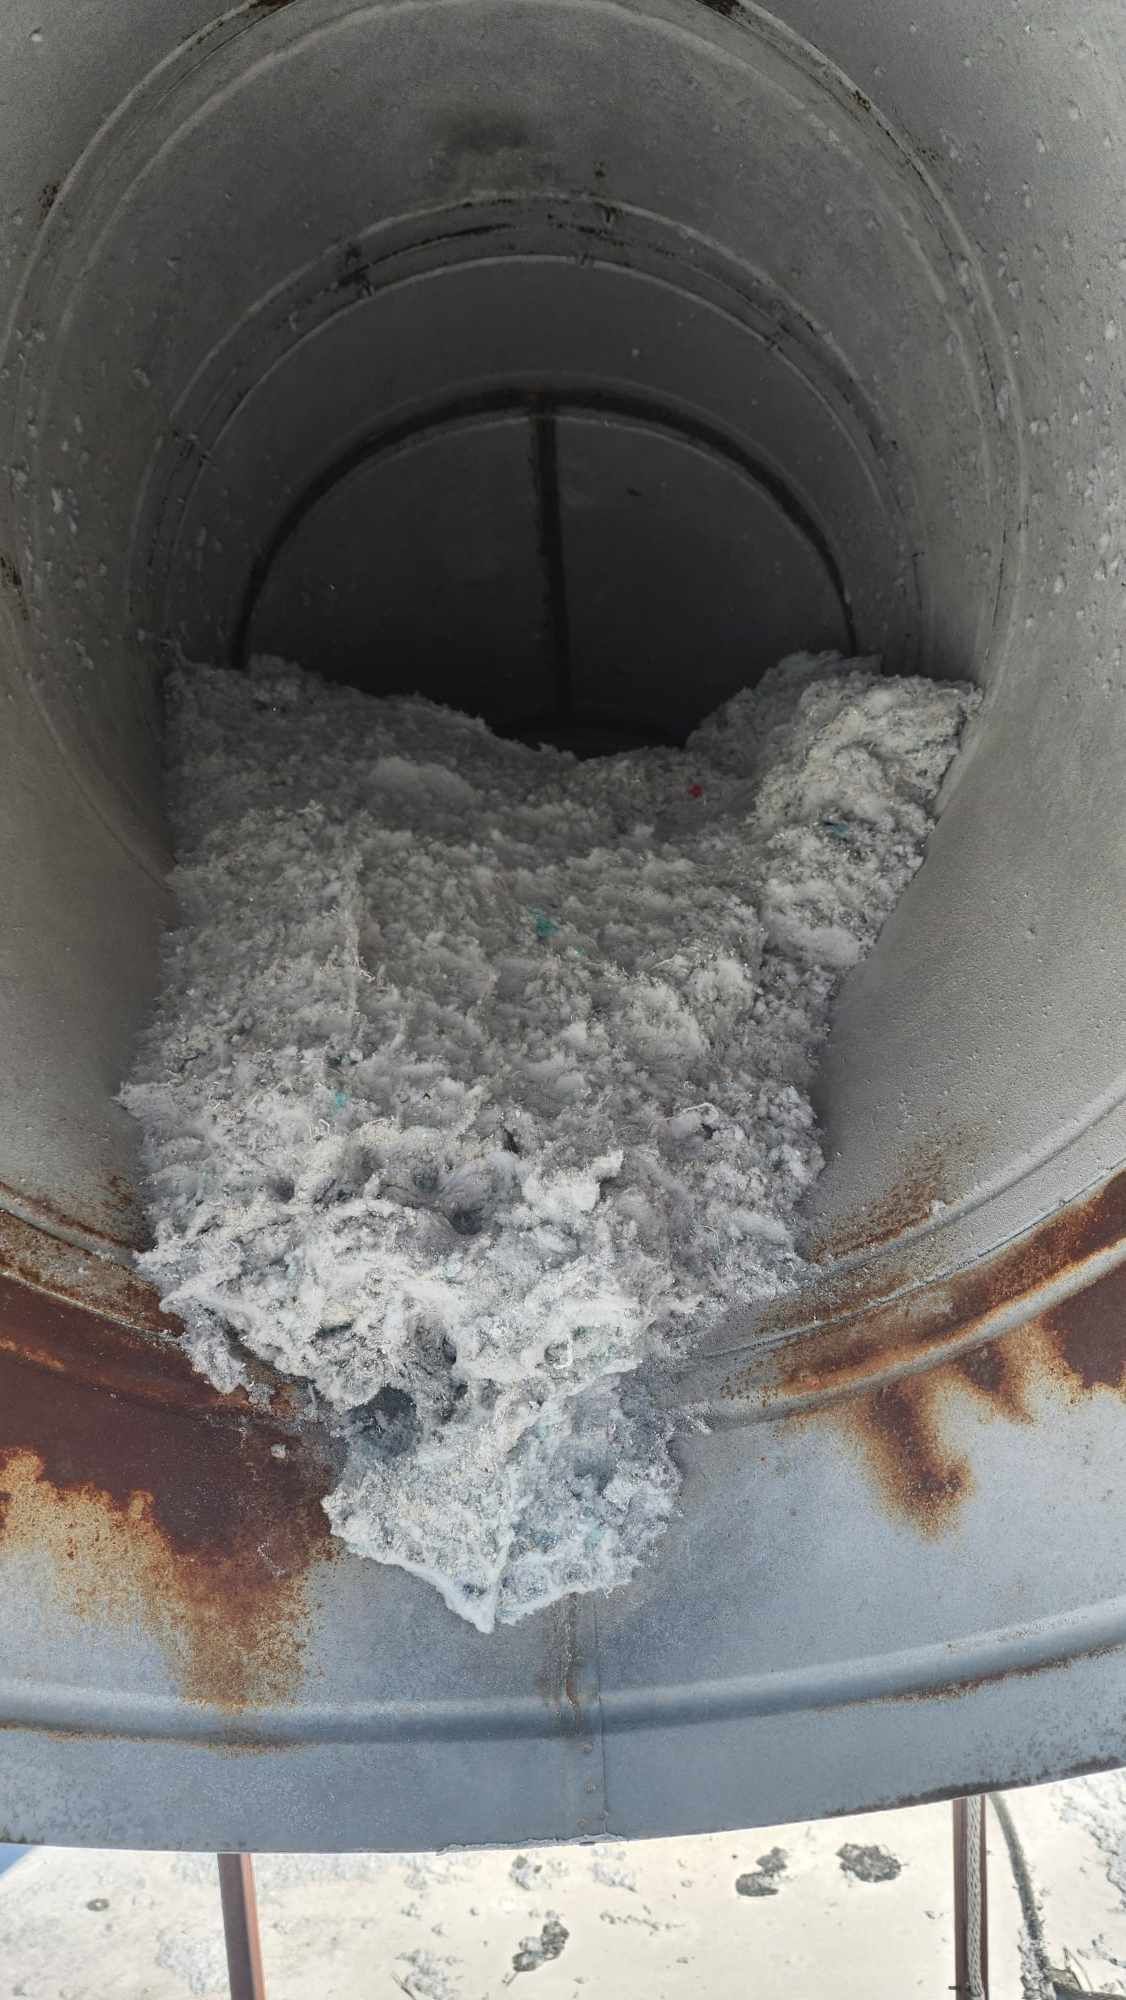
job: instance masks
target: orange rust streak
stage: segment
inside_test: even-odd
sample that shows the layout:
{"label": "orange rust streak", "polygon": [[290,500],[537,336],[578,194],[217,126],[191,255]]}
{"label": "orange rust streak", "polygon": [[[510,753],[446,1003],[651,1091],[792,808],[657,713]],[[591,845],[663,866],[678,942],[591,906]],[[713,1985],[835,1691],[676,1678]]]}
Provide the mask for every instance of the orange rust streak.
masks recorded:
{"label": "orange rust streak", "polygon": [[[811,1395],[862,1387],[872,1376],[919,1364],[932,1352],[938,1361],[952,1340],[966,1341],[996,1313],[1029,1297],[1046,1283],[1079,1273],[1087,1260],[1119,1245],[1126,1236],[1126,1170],[1086,1200],[1048,1219],[1027,1237],[974,1266],[909,1298],[865,1300],[859,1296],[857,1273],[846,1295],[849,1318],[806,1331],[778,1353],[776,1384],[785,1391]],[[1110,1299],[1101,1287],[1113,1284],[1114,1273],[1082,1290],[1070,1303],[1053,1310],[1045,1323],[1057,1327],[1087,1323],[1081,1300],[1093,1294]],[[817,1293],[802,1293],[762,1322],[763,1331],[783,1331],[787,1320],[805,1319],[818,1304]],[[735,1398],[761,1385],[761,1361],[732,1374],[721,1393]],[[1114,1344],[1112,1327],[1103,1335],[1083,1334],[1083,1340]],[[1072,1310],[1080,1315],[1080,1322],[1066,1320]],[[900,1269],[898,1283],[908,1274]]]}
{"label": "orange rust streak", "polygon": [[964,1351],[951,1359],[948,1372],[953,1382],[966,1388],[993,1409],[1015,1422],[1029,1423],[1032,1419],[1028,1403],[1028,1375],[1032,1358],[1029,1341],[1009,1335]]}
{"label": "orange rust streak", "polygon": [[938,1410],[939,1385],[927,1374],[888,1384],[843,1407],[834,1417],[860,1446],[873,1476],[890,1510],[912,1521],[925,1536],[936,1536],[950,1526],[959,1506],[974,1487],[968,1462],[944,1444]]}
{"label": "orange rust streak", "polygon": [[[847,1321],[802,1335],[775,1358],[775,1388],[787,1394],[840,1397],[817,1418],[843,1428],[861,1449],[886,1506],[930,1536],[949,1527],[974,1483],[969,1465],[944,1442],[944,1412],[959,1394],[1014,1422],[1031,1423],[1034,1391],[1051,1386],[1073,1398],[1098,1391],[1126,1392],[1126,1265],[1101,1276],[1040,1316],[1002,1335],[972,1341],[994,1313],[1034,1295],[1046,1282],[1079,1275],[1089,1259],[1117,1247],[1126,1235],[1126,1176],[1124,1171],[1086,1200],[1050,1218],[1024,1240],[926,1293],[901,1301],[876,1303]],[[737,1395],[762,1384],[761,1362],[730,1379],[724,1393]],[[884,1387],[865,1387],[880,1374],[893,1377]]]}
{"label": "orange rust streak", "polygon": [[330,1530],[320,1502],[332,1479],[322,1453],[246,1407],[246,1397],[225,1398],[192,1372],[184,1354],[78,1307],[0,1278],[0,1482],[6,1490],[0,1527],[0,1551],[32,1547],[50,1552],[65,1602],[78,1614],[144,1620],[163,1645],[174,1675],[187,1697],[232,1709],[287,1699],[298,1687],[306,1628],[305,1587],[309,1569],[331,1555]]}
{"label": "orange rust streak", "polygon": [[178,1331],[178,1321],[161,1309],[157,1290],[128,1267],[107,1256],[100,1256],[53,1237],[0,1207],[0,1273],[60,1297],[68,1297],[85,1310],[95,1310],[123,1320],[127,1324],[155,1332]]}
{"label": "orange rust streak", "polygon": [[931,1369],[908,1375],[805,1419],[833,1422],[858,1444],[887,1507],[929,1536],[948,1530],[975,1483],[969,1464],[944,1441],[944,1419],[958,1393],[976,1398],[979,1408],[1013,1422],[1031,1424],[1035,1391],[1053,1387],[1073,1399],[1101,1390],[1126,1395],[1126,1271],[1119,1268],[1039,1319],[956,1355]]}
{"label": "orange rust streak", "polygon": [[[1072,1398],[1099,1390],[1126,1393],[1126,1266],[1116,1267],[1038,1317],[1002,1335],[973,1339],[997,1311],[1031,1297],[1047,1282],[1078,1275],[1089,1259],[1116,1248],[1126,1237],[1126,1172],[1121,1172],[1089,1198],[1050,1218],[1024,1239],[971,1269],[908,1299],[862,1303],[853,1273],[845,1290],[853,1317],[803,1334],[769,1360],[760,1357],[727,1380],[724,1396],[783,1394],[840,1399],[807,1420],[834,1423],[859,1444],[887,1507],[931,1535],[949,1527],[973,1484],[969,1466],[943,1442],[943,1410],[955,1394],[973,1396],[978,1406],[1015,1422],[1030,1423],[1034,1388],[1052,1385]],[[784,1308],[794,1316],[810,1313],[808,1293]],[[869,1386],[880,1375],[893,1378],[882,1389]],[[772,1366],[775,1374],[764,1390],[764,1370]]]}
{"label": "orange rust streak", "polygon": [[1062,1302],[1045,1315],[1042,1322],[1054,1346],[1061,1369],[1084,1391],[1099,1389],[1126,1391],[1126,1269],[1117,1268],[1072,1298]]}
{"label": "orange rust streak", "polygon": [[943,1144],[921,1143],[912,1149],[898,1182],[886,1195],[855,1215],[839,1220],[826,1234],[811,1245],[809,1254],[818,1262],[842,1258],[859,1250],[875,1248],[894,1239],[930,1217],[935,1204],[949,1197],[949,1155],[951,1140]]}
{"label": "orange rust streak", "polygon": [[47,1195],[33,1190],[20,1189],[0,1180],[0,1204],[9,1212],[23,1210],[32,1212],[45,1228],[67,1232],[74,1231],[124,1250],[139,1250],[152,1239],[134,1190],[122,1175],[106,1175],[102,1188],[104,1207],[112,1212],[120,1227],[101,1228],[78,1220],[64,1207]]}

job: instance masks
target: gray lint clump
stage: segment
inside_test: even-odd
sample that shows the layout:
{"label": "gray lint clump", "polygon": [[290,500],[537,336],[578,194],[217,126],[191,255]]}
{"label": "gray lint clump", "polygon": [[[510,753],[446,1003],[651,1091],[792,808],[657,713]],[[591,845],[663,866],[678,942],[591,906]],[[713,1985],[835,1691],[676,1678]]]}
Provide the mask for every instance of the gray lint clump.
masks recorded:
{"label": "gray lint clump", "polygon": [[483,723],[416,698],[376,699],[264,658],[246,674],[187,668],[170,679],[171,801],[180,925],[167,942],[162,997],[123,1099],[144,1125],[154,1246],[140,1264],[184,1325],[194,1364],[223,1389],[245,1382],[248,1353],[301,1382],[347,1441],[343,1476],[324,1504],[349,1549],[422,1576],[484,1632],[574,1591],[606,1590],[630,1577],[664,1529],[678,1492],[669,1418],[646,1392],[646,1375],[735,1306],[774,1296],[801,1278],[794,1213],[823,1164],[809,1088],[838,981],[867,951],[922,858],[936,793],[975,697],[968,687],[880,676],[877,662],[795,655],[709,717],[682,750],[649,749],[590,761],[497,739]]}

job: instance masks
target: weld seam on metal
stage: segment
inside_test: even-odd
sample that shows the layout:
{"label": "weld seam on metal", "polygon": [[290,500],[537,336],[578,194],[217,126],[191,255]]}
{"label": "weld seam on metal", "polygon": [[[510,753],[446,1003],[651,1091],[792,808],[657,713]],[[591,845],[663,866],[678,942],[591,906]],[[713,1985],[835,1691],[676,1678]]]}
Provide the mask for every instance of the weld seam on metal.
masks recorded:
{"label": "weld seam on metal", "polygon": [[[948,1644],[918,1649],[891,1662],[871,1659],[736,1680],[701,1682],[642,1692],[597,1688],[599,1732],[730,1720],[890,1702],[990,1694],[1011,1700],[1010,1680],[1098,1660],[1126,1648],[1126,1598],[1118,1598],[1088,1615],[1069,1615],[1032,1630],[1015,1630],[982,1640],[964,1640],[954,1662]],[[186,1744],[219,1742],[229,1748],[321,1742],[398,1744],[431,1740],[558,1740],[558,1716],[539,1700],[438,1703],[412,1708],[362,1703],[340,1708],[248,1709],[243,1716],[220,1716],[205,1707],[185,1709],[172,1696],[135,1704],[131,1718],[107,1699],[83,1702],[74,1688],[48,1688],[21,1680],[0,1684],[0,1727],[36,1729],[59,1734],[172,1739]],[[1121,1676],[1122,1662],[1108,1660],[1108,1669]]]}

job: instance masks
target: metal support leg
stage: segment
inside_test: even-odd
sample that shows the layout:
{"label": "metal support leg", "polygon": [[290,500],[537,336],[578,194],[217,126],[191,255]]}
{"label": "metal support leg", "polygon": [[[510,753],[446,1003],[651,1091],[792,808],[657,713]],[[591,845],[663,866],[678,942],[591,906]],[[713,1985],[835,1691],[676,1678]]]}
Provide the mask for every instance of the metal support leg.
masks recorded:
{"label": "metal support leg", "polygon": [[955,1992],[959,2000],[989,2000],[985,1799],[981,1794],[953,1800],[954,1919],[955,1923]]}
{"label": "metal support leg", "polygon": [[246,1854],[220,1853],[217,1858],[228,1966],[231,2000],[266,2000],[262,1965],[252,1856]]}

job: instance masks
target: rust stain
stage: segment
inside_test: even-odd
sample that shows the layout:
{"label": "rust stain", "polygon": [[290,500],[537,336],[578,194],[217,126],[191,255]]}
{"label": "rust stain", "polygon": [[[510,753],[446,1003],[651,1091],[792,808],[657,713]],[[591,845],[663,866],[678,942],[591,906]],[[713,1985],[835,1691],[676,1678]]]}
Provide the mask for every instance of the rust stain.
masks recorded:
{"label": "rust stain", "polygon": [[[181,1331],[176,1319],[162,1310],[157,1291],[129,1266],[108,1255],[82,1249],[53,1237],[0,1207],[0,1274],[120,1321],[129,1326],[158,1335],[172,1335]],[[0,1322],[0,1349],[7,1344],[3,1326]]]}
{"label": "rust stain", "polygon": [[1041,1321],[1054,1347],[1060,1368],[1079,1390],[1089,1392],[1101,1388],[1122,1393],[1126,1388],[1126,1269],[1118,1267],[1070,1299],[1060,1302]]}
{"label": "rust stain", "polygon": [[545,1620],[547,1633],[543,1666],[537,1680],[537,1689],[547,1703],[557,1711],[562,1727],[569,1732],[582,1733],[586,1727],[579,1689],[580,1666],[577,1634],[578,1610],[576,1597],[569,1596],[550,1606]]}
{"label": "rust stain", "polygon": [[1031,1679],[1069,1667],[1079,1661],[1094,1661],[1122,1653],[1124,1649],[1120,1642],[1103,1640],[1079,1646],[1065,1654],[1026,1661],[1020,1660],[991,1665],[976,1673],[936,1685],[894,1691],[880,1698],[892,1704],[925,1705],[936,1701],[955,1702],[990,1686]]}
{"label": "rust stain", "polygon": [[[959,1399],[971,1399],[978,1411],[1026,1425],[1033,1421],[1036,1397],[1049,1388],[1071,1400],[1100,1391],[1126,1396],[1126,1265],[1081,1284],[1083,1267],[1126,1241],[1126,1175],[1123,1171],[1086,1199],[1047,1219],[1036,1230],[983,1263],[901,1300],[876,1298],[865,1311],[852,1294],[850,1316],[806,1332],[730,1376],[721,1393],[729,1397],[753,1394],[765,1405],[800,1398],[813,1406],[800,1420],[833,1423],[860,1449],[885,1507],[929,1537],[948,1530],[976,1481],[968,1461],[948,1443],[949,1418]],[[1080,1280],[1071,1297],[1005,1332],[989,1333],[991,1317],[1031,1299],[1046,1283]],[[788,1309],[808,1316],[808,1297]]]}
{"label": "rust stain", "polygon": [[0,1207],[31,1214],[38,1225],[49,1231],[78,1232],[111,1248],[131,1252],[144,1248],[150,1239],[140,1206],[129,1182],[117,1173],[105,1176],[100,1191],[100,1206],[110,1212],[110,1227],[102,1229],[78,1218],[44,1193],[14,1188],[0,1180]]}
{"label": "rust stain", "polygon": [[887,1506],[929,1536],[947,1529],[976,1483],[969,1464],[946,1443],[947,1419],[958,1395],[974,1397],[979,1408],[1014,1423],[1032,1424],[1036,1394],[1051,1386],[1072,1400],[1100,1389],[1126,1396],[1126,1270],[1116,1270],[1045,1315],[917,1373],[909,1374],[820,1413],[840,1425],[862,1447],[869,1469]]}
{"label": "rust stain", "polygon": [[947,1419],[958,1394],[969,1395],[990,1414],[1023,1424],[1033,1423],[1035,1393],[1052,1386],[1073,1401],[1102,1389],[1126,1397],[1126,1270],[1116,1269],[1050,1312],[921,1372],[905,1375],[819,1414],[839,1426],[861,1447],[870,1472],[889,1510],[911,1521],[926,1536],[949,1529],[963,1500],[974,1490],[975,1478],[967,1461],[946,1442]]}
{"label": "rust stain", "polygon": [[963,1386],[997,1412],[1006,1415],[1011,1421],[1026,1423],[1032,1421],[1028,1400],[1028,1363],[1030,1358],[1027,1341],[1022,1344],[1011,1336],[993,1340],[963,1351],[952,1358],[948,1370],[952,1384]]}
{"label": "rust stain", "polygon": [[938,1388],[929,1374],[890,1383],[847,1405],[837,1415],[837,1419],[860,1446],[870,1471],[890,1510],[911,1520],[924,1535],[936,1536],[945,1530],[974,1485],[968,1461],[945,1444],[942,1432]]}
{"label": "rust stain", "polygon": [[[1088,1197],[1047,1219],[1028,1235],[968,1269],[905,1298],[883,1297],[887,1288],[905,1283],[910,1267],[902,1262],[877,1274],[879,1294],[865,1302],[857,1287],[864,1274],[855,1274],[843,1293],[835,1284],[785,1302],[762,1322],[765,1331],[784,1334],[788,1322],[806,1321],[813,1312],[835,1316],[778,1349],[774,1381],[765,1392],[768,1401],[773,1390],[812,1396],[866,1388],[872,1377],[946,1358],[952,1341],[970,1347],[976,1335],[985,1338],[991,1316],[1029,1299],[1048,1282],[1080,1278],[1085,1263],[1126,1241],[1126,1170]],[[1111,1329],[1101,1336],[1076,1332],[1090,1310],[1078,1301],[1095,1292],[1105,1321],[1107,1310],[1103,1279],[1091,1285],[1049,1316],[1058,1332],[1066,1323],[1074,1350],[1080,1340],[1114,1340]],[[720,1392],[727,1398],[762,1391],[762,1360],[733,1372]],[[1065,1318],[1073,1307],[1081,1319]]]}
{"label": "rust stain", "polygon": [[326,1452],[250,1406],[245,1392],[226,1398],[197,1376],[178,1347],[8,1277],[0,1277],[0,1552],[34,1550],[50,1554],[62,1600],[78,1615],[143,1623],[157,1638],[186,1697],[230,1710],[291,1698],[299,1684],[307,1626],[306,1589],[310,1571],[333,1554],[328,1523],[320,1503],[333,1478]]}
{"label": "rust stain", "polygon": [[106,1205],[128,1226],[131,1241],[136,1236],[151,1239],[136,1187],[128,1177],[118,1172],[108,1172],[104,1179]]}
{"label": "rust stain", "polygon": [[950,1155],[956,1140],[952,1138],[940,1145],[928,1141],[911,1149],[895,1186],[878,1201],[837,1222],[830,1231],[811,1245],[810,1254],[815,1261],[827,1261],[881,1246],[930,1218],[935,1206],[950,1197]]}

